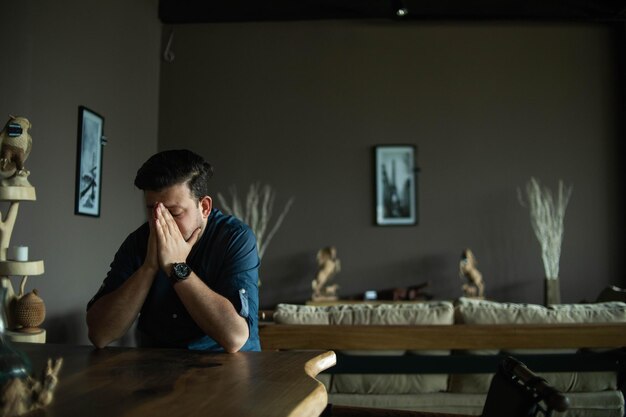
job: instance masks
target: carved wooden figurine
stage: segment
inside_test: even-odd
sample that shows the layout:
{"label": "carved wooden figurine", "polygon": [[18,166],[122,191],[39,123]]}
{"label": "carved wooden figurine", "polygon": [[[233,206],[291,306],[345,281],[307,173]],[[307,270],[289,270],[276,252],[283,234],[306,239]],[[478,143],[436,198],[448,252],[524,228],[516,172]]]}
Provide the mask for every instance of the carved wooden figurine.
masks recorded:
{"label": "carved wooden figurine", "polygon": [[0,134],[0,173],[3,178],[2,185],[9,186],[31,186],[28,182],[27,178],[30,173],[25,168],[24,164],[29,155],[32,148],[32,138],[29,133],[32,124],[24,117],[9,116],[9,119]]}
{"label": "carved wooden figurine", "polygon": [[465,249],[462,253],[459,268],[461,277],[464,277],[469,281],[462,286],[465,297],[484,298],[484,284],[482,275],[476,267],[477,261],[474,255],[470,249]]}
{"label": "carved wooden figurine", "polygon": [[337,289],[340,287],[336,284],[329,285],[329,282],[334,275],[340,271],[340,261],[337,257],[337,252],[335,247],[330,246],[320,249],[317,254],[318,271],[315,278],[312,282],[313,293],[312,298],[313,301],[324,300],[337,300]]}
{"label": "carved wooden figurine", "polygon": [[49,359],[47,365],[44,369],[39,379],[28,377],[24,379],[20,378],[15,378],[10,380],[3,385],[0,392],[0,417],[10,417],[22,415],[46,406],[52,402],[54,391],[58,382],[58,375],[64,359],[60,358],[54,361]]}

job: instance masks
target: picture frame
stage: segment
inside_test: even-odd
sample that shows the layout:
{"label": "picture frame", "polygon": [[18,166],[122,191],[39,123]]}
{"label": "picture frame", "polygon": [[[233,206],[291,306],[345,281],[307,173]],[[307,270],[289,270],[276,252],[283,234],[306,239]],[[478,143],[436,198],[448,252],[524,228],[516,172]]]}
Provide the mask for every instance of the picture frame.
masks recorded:
{"label": "picture frame", "polygon": [[381,226],[404,226],[417,224],[417,169],[415,165],[416,145],[381,145],[374,147],[375,181],[375,224]]}
{"label": "picture frame", "polygon": [[100,217],[102,179],[102,146],[104,134],[104,117],[92,110],[84,106],[78,106],[77,155],[75,193],[75,214],[96,217]]}

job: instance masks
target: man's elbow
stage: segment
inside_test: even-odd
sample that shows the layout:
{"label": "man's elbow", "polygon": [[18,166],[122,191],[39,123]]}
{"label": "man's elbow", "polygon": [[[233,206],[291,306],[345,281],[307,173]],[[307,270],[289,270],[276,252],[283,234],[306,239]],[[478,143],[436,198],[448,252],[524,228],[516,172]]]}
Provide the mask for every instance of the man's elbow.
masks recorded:
{"label": "man's elbow", "polygon": [[109,337],[107,337],[101,329],[99,329],[97,324],[92,322],[88,317],[87,323],[88,331],[88,337],[90,341],[96,348],[101,349],[105,347],[114,340]]}
{"label": "man's elbow", "polygon": [[223,345],[224,351],[227,353],[235,353],[241,350],[247,341],[249,335],[245,334],[247,335],[242,335],[230,338],[230,340],[226,341]]}
{"label": "man's elbow", "polygon": [[88,337],[91,342],[96,348],[101,349],[107,346],[110,342],[104,338],[98,335],[90,329],[88,333]]}
{"label": "man's elbow", "polygon": [[230,354],[238,352],[241,348],[242,347],[238,347],[230,346],[224,348],[225,352]]}
{"label": "man's elbow", "polygon": [[239,345],[232,345],[224,347],[225,352],[230,354],[239,352],[243,346],[243,344]]}

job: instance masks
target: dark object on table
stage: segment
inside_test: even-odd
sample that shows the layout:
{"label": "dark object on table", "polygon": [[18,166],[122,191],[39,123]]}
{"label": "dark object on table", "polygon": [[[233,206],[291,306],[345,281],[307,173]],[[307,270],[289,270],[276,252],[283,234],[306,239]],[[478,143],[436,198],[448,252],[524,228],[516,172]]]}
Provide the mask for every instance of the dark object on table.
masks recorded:
{"label": "dark object on table", "polygon": [[430,300],[434,297],[430,294],[422,291],[429,285],[429,282],[423,283],[403,288],[396,288],[377,291],[377,300],[404,301]]}
{"label": "dark object on table", "polygon": [[596,302],[602,302],[617,301],[626,302],[626,290],[615,286],[609,286],[604,288],[597,298]]}
{"label": "dark object on table", "polygon": [[541,378],[531,371],[522,363],[512,357],[507,357],[500,364],[497,371],[492,380],[481,417],[530,417],[540,415],[550,417],[554,410],[562,412],[567,410],[569,406],[569,399],[560,392],[547,383],[545,379]]}

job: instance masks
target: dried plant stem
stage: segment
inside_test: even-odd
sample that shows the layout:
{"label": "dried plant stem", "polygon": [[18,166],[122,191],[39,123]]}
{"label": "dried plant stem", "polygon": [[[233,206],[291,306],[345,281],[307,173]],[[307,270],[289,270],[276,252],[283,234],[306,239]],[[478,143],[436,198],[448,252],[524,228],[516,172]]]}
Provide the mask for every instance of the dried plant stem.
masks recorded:
{"label": "dried plant stem", "polygon": [[[559,275],[559,265],[564,225],[564,219],[565,213],[573,188],[572,186],[564,186],[563,181],[559,179],[558,188],[558,192],[555,199],[551,190],[546,187],[542,187],[536,179],[532,177],[526,186],[526,195],[528,200],[527,204],[529,208],[532,227],[536,237],[540,244],[545,274],[547,279],[556,279]],[[524,202],[520,191],[518,189],[518,196],[522,205],[527,206]]]}
{"label": "dried plant stem", "polygon": [[282,211],[272,226],[270,228],[270,221],[273,213],[273,209],[275,201],[275,193],[271,186],[267,185],[262,185],[257,182],[250,185],[245,198],[245,204],[241,202],[235,187],[230,187],[229,191],[231,196],[232,204],[228,204],[226,199],[220,192],[217,195],[223,210],[239,218],[249,225],[256,237],[259,257],[262,258],[271,240],[281,225],[293,202],[293,198],[289,199]]}

